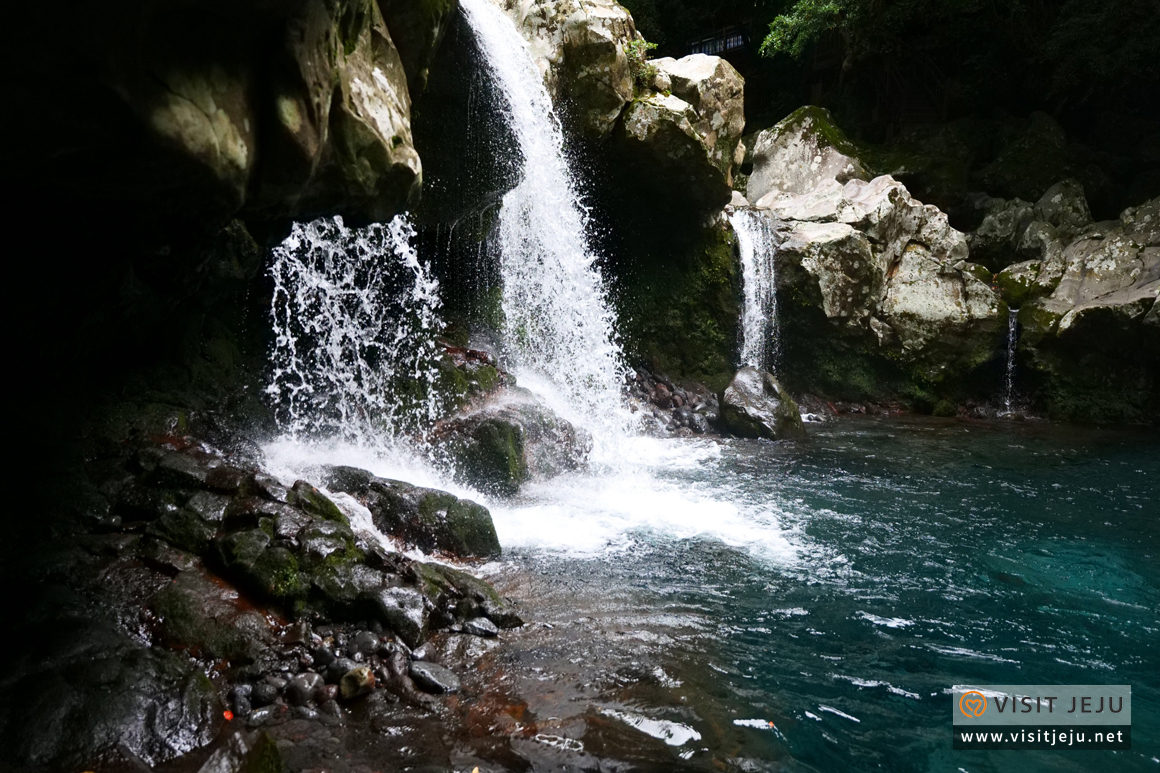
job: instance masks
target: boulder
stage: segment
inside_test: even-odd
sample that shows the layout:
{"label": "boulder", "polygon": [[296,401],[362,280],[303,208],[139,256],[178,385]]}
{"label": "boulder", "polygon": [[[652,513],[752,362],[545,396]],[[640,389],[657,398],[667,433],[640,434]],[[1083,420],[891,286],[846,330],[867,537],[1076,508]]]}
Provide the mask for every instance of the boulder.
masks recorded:
{"label": "boulder", "polygon": [[745,126],[744,107],[744,80],[733,66],[722,58],[703,54],[693,54],[680,59],[662,58],[648,62],[669,84],[671,94],[689,105],[695,114],[692,127],[702,139],[708,152],[710,163],[722,173],[731,188],[733,183],[732,172],[744,161],[745,151],[740,139]]}
{"label": "boulder", "polygon": [[799,109],[770,129],[763,131],[757,136],[753,151],[753,171],[748,180],[746,198],[757,203],[768,194],[809,194],[826,181],[846,182],[853,179],[869,180],[869,175],[856,153],[854,146],[834,123],[830,113],[822,108],[807,106]]}
{"label": "boulder", "polygon": [[1116,227],[1092,226],[1062,251],[1063,271],[1053,292],[1022,307],[1019,315],[1023,331],[1019,346],[1041,382],[1049,410],[1061,418],[1137,421],[1156,413],[1156,391],[1160,383],[1160,339],[1156,335],[1156,303],[1160,288],[1160,199],[1154,199],[1141,206],[1124,210]]}
{"label": "boulder", "polygon": [[682,203],[706,211],[721,210],[732,198],[731,177],[714,163],[714,151],[695,127],[702,120],[692,106],[674,95],[652,94],[635,101],[626,109],[615,135],[619,154],[634,178],[643,181],[644,187],[660,199],[671,198],[679,193]]}
{"label": "boulder", "polygon": [[522,483],[533,477],[549,477],[583,466],[591,447],[591,437],[537,401],[528,390],[509,388],[497,394],[473,412],[444,423],[438,433],[437,444],[448,456],[460,479],[487,492],[505,495],[514,494]]}
{"label": "boulder", "polygon": [[805,438],[806,434],[797,405],[772,375],[747,365],[739,370],[719,396],[721,422],[734,434],[740,437],[776,440]]}
{"label": "boulder", "polygon": [[968,242],[972,259],[994,271],[998,271],[1017,260],[1016,248],[1034,217],[1034,209],[1032,205],[1020,199],[1009,201],[993,198],[988,204],[987,213],[978,228],[968,236]]}
{"label": "boulder", "polygon": [[385,533],[399,538],[426,551],[440,551],[466,558],[492,558],[498,556],[501,550],[488,509],[476,503],[445,492],[416,486],[404,482],[378,478],[365,471],[347,467],[335,467],[328,470],[326,486],[332,490],[352,494],[370,510],[376,526]]}
{"label": "boulder", "polygon": [[1049,188],[1037,202],[1034,207],[1034,216],[1036,220],[1051,224],[1061,239],[1069,240],[1077,236],[1092,223],[1092,216],[1084,192],[1083,185],[1077,180],[1070,178],[1059,182]]}
{"label": "boulder", "polygon": [[629,42],[639,39],[630,12],[612,0],[493,0],[511,16],[530,46],[532,54],[550,92],[558,102],[565,100],[569,102],[585,132],[596,137],[606,136],[611,132],[624,107],[634,96],[633,75],[626,52]]}
{"label": "boulder", "polygon": [[[945,214],[912,198],[904,186],[888,175],[868,182],[855,178],[843,184],[831,179],[822,180],[809,194],[795,195],[774,191],[763,197],[761,209],[774,217],[780,237],[777,255],[779,293],[793,299],[800,306],[821,309],[835,334],[858,340],[881,356],[908,364],[925,379],[935,382],[973,369],[991,357],[1005,328],[1000,300],[987,284],[990,273],[967,261],[968,249],[965,236],[950,226]],[[799,313],[792,304],[786,306],[787,314]]]}

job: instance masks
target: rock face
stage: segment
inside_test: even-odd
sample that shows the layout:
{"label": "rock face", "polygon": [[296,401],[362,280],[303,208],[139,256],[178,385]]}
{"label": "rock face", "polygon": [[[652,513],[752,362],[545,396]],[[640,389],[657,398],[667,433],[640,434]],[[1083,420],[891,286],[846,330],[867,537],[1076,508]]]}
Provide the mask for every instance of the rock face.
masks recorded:
{"label": "rock face", "polygon": [[869,176],[850,142],[836,126],[827,110],[810,105],[799,109],[770,129],[763,131],[757,136],[753,150],[753,171],[749,179],[745,198],[752,202],[759,202],[767,194],[808,194],[825,182],[836,181],[843,184],[852,179],[867,180]]}
{"label": "rock face", "polygon": [[804,438],[806,434],[797,405],[772,375],[748,366],[738,371],[719,397],[721,422],[734,434],[740,437],[779,440]]}
{"label": "rock face", "polygon": [[458,0],[423,0],[419,3],[412,0],[376,0],[399,53],[406,74],[412,97],[423,91],[427,83],[428,68],[442,39],[458,10]]}
{"label": "rock face", "polygon": [[[1048,408],[1061,418],[1100,418],[1135,421],[1156,413],[1156,395],[1160,365],[1160,338],[1157,334],[1157,297],[1160,292],[1160,199],[1154,199],[1141,206],[1124,210],[1118,223],[1092,225],[1063,249],[1055,265],[1062,265],[1053,281],[1042,279],[1047,263],[1036,274],[1037,289],[1042,296],[1021,307],[1019,317],[1023,332],[1019,347],[1039,375]],[[1008,274],[1013,281],[1019,277],[1012,266]]]}
{"label": "rock face", "polygon": [[[403,64],[375,0],[308,1],[285,6],[244,2],[193,13],[175,7],[148,11],[128,3],[113,9],[81,9],[64,25],[56,24],[62,47],[50,54],[42,46],[26,61],[44,76],[21,101],[27,107],[24,122],[7,130],[27,133],[26,142],[5,142],[4,163],[33,187],[67,199],[96,195],[97,204],[131,209],[173,220],[225,219],[241,211],[286,216],[327,210],[380,219],[393,215],[417,197],[422,173],[410,134],[410,98]],[[56,80],[69,84],[70,99],[60,99]]]}
{"label": "rock face", "polygon": [[1091,225],[1092,220],[1082,185],[1075,179],[1066,179],[1050,187],[1034,205],[1020,199],[1008,200],[984,198],[982,205],[986,213],[982,223],[968,238],[972,258],[994,271],[999,271],[1022,259],[1035,258],[1043,262]]}
{"label": "rock face", "polygon": [[965,237],[950,226],[944,213],[914,200],[902,185],[887,175],[867,182],[854,178],[843,185],[827,179],[805,195],[767,194],[763,205],[776,220],[783,234],[777,257],[779,291],[822,311],[836,334],[863,340],[882,355],[902,360],[933,382],[971,370],[991,358],[1001,331],[1001,301],[980,277],[979,267],[967,262],[968,250]]}
{"label": "rock face", "polygon": [[550,91],[557,99],[571,102],[585,132],[598,137],[605,136],[612,131],[625,105],[633,99],[633,78],[625,48],[630,42],[639,38],[630,13],[613,0],[493,0],[512,17],[531,47],[532,53]]}

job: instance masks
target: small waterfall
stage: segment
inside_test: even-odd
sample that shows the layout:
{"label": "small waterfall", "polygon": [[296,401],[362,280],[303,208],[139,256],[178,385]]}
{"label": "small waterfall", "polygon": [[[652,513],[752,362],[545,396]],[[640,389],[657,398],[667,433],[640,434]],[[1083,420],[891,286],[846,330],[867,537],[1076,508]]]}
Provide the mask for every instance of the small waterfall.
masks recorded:
{"label": "small waterfall", "polygon": [[750,210],[741,209],[734,212],[729,219],[738,240],[743,282],[743,304],[741,326],[740,364],[752,366],[775,373],[778,365],[779,339],[775,265],[776,249],[772,224],[766,216]]}
{"label": "small waterfall", "polygon": [[273,252],[269,274],[274,284],[271,312],[275,341],[271,354],[272,374],[266,392],[272,398],[280,430],[295,438],[336,438],[361,445],[379,446],[399,433],[415,430],[419,422],[437,419],[441,409],[434,384],[438,351],[434,337],[440,329],[438,284],[413,249],[414,229],[401,215],[388,224],[375,224],[359,230],[347,228],[339,217],[294,225],[291,234]]}
{"label": "small waterfall", "polygon": [[1013,413],[1014,386],[1016,365],[1015,361],[1018,337],[1018,316],[1019,310],[1009,308],[1007,346],[1007,358],[1005,388],[1005,414],[1009,415]]}
{"label": "small waterfall", "polygon": [[564,138],[551,100],[529,50],[512,20],[488,0],[462,0],[461,7],[475,36],[486,67],[503,102],[503,110],[519,151],[517,185],[504,196],[496,237],[500,255],[506,352],[522,383],[558,392],[556,399],[544,396],[567,418],[610,440],[622,434],[629,424],[622,403],[624,371],[604,281],[587,238],[587,216],[564,152]]}

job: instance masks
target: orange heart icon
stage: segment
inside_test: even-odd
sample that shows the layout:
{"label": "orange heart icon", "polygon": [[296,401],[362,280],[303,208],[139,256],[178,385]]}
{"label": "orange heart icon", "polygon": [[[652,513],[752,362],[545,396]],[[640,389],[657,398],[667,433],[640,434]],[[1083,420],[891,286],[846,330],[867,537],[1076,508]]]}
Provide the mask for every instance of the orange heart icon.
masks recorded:
{"label": "orange heart icon", "polygon": [[986,712],[986,699],[979,691],[968,691],[961,696],[959,704],[960,710],[965,716],[980,717]]}

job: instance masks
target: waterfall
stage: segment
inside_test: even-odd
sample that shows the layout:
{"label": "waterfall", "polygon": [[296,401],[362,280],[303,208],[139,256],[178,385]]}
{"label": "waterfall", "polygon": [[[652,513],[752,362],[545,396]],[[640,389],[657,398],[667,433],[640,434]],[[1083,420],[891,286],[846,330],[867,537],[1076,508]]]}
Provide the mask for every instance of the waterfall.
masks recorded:
{"label": "waterfall", "polygon": [[435,384],[438,349],[433,337],[440,331],[438,284],[411,246],[415,235],[408,221],[400,215],[391,222],[356,230],[347,228],[339,217],[294,225],[291,234],[273,252],[269,273],[274,285],[271,312],[275,339],[271,354],[272,374],[266,390],[273,402],[280,429],[293,438],[336,438],[362,445],[378,446],[400,433],[415,429],[418,422],[435,420],[441,412]]}
{"label": "waterfall", "polygon": [[738,242],[743,283],[743,305],[741,323],[740,365],[749,365],[775,373],[778,365],[779,339],[775,267],[776,249],[772,225],[767,216],[750,210],[741,209],[734,212],[729,218]]}
{"label": "waterfall", "polygon": [[505,352],[522,384],[536,388],[566,418],[589,429],[598,439],[614,439],[626,430],[629,422],[622,401],[624,370],[604,281],[587,237],[587,217],[564,151],[564,137],[549,94],[528,47],[512,20],[488,0],[462,0],[461,7],[476,39],[486,68],[502,101],[501,110],[515,138],[519,154],[516,186],[504,196],[496,234],[503,294]]}
{"label": "waterfall", "polygon": [[1007,357],[1005,391],[1005,414],[1010,415],[1013,411],[1014,382],[1016,366],[1015,361],[1018,336],[1018,316],[1019,310],[1009,308],[1007,346]]}

